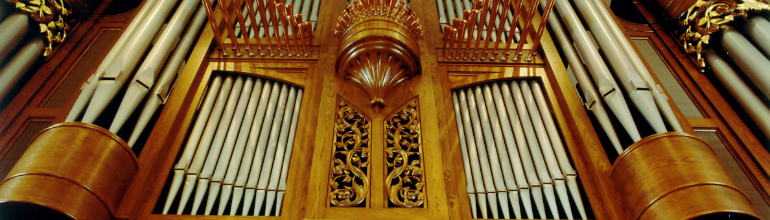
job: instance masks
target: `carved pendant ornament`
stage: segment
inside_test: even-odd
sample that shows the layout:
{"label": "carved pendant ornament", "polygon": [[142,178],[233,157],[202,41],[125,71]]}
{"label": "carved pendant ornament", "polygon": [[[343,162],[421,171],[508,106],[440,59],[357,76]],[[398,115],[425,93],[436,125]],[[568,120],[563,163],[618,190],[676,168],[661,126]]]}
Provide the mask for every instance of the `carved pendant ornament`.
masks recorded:
{"label": "carved pendant ornament", "polygon": [[395,112],[396,113],[385,121],[386,143],[385,153],[388,173],[386,181],[389,201],[395,206],[411,208],[416,207],[422,207],[425,201],[425,192],[424,194],[425,181],[423,173],[422,161],[420,122],[418,106],[418,102],[414,99],[405,106]]}
{"label": "carved pendant ornament", "polygon": [[332,162],[333,166],[331,171],[330,184],[331,190],[329,196],[331,205],[339,207],[353,207],[363,204],[368,196],[370,188],[368,172],[369,164],[370,145],[369,142],[371,127],[370,120],[356,110],[352,108],[344,101],[340,100],[338,106],[334,130],[334,149],[332,157]]}
{"label": "carved pendant ornament", "polygon": [[6,0],[10,3],[15,4],[15,7],[25,12],[35,21],[39,23],[40,33],[45,33],[47,45],[44,50],[44,56],[48,56],[52,49],[54,43],[60,43],[64,41],[73,24],[76,23],[68,4],[63,0]]}
{"label": "carved pendant ornament", "polygon": [[705,61],[701,55],[703,44],[709,44],[710,35],[720,30],[720,26],[733,21],[737,17],[741,17],[746,18],[749,12],[753,12],[770,11],[770,5],[754,0],[699,0],[689,8],[687,12],[682,18],[680,25],[686,29],[679,39],[683,41],[685,51],[689,53],[695,53],[702,68],[706,66]]}
{"label": "carved pendant ornament", "polygon": [[423,33],[419,20],[409,6],[405,6],[403,1],[395,0],[377,1],[361,0],[348,7],[339,18],[334,35],[340,39],[336,69],[337,73],[357,83],[369,93],[372,105],[378,112],[384,105],[384,99],[390,90],[400,83],[405,81],[420,73],[420,56],[418,42]]}

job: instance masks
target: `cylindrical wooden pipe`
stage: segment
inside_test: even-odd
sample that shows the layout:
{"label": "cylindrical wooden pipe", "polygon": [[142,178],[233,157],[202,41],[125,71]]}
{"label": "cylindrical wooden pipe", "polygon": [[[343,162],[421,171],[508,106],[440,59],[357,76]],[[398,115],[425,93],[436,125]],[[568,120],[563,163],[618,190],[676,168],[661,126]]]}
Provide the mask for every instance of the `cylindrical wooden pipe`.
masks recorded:
{"label": "cylindrical wooden pipe", "polygon": [[611,171],[611,177],[616,186],[631,219],[691,219],[699,217],[708,219],[717,218],[722,215],[732,215],[738,219],[759,219],[756,212],[745,194],[741,192],[708,143],[696,137],[686,134],[674,132],[668,132],[647,137],[635,143],[621,154],[616,161]]}
{"label": "cylindrical wooden pipe", "polygon": [[[29,148],[10,172],[6,179],[0,185],[0,214],[0,220],[9,217],[4,214],[14,212],[21,215],[37,215],[43,213],[48,213],[67,216],[73,219],[110,219],[117,211],[123,196],[138,168],[135,155],[125,142],[109,131],[94,125],[75,122],[68,122],[55,125],[40,132],[33,140]],[[23,206],[28,209],[19,209]]]}

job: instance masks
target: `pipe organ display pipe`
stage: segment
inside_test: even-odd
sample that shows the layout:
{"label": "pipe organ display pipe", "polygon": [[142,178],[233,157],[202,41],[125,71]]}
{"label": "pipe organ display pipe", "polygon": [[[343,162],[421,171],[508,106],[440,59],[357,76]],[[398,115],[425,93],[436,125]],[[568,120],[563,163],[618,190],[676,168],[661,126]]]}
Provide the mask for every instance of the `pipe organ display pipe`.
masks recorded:
{"label": "pipe organ display pipe", "polygon": [[[273,117],[272,125],[270,128],[269,138],[266,143],[261,138],[258,144],[254,162],[246,185],[247,190],[246,199],[244,206],[251,206],[249,195],[255,197],[254,210],[255,215],[259,215],[261,206],[265,200],[266,193],[264,189],[267,183],[267,180],[274,156],[275,150],[278,144],[279,134],[282,123],[283,116],[287,103],[288,85],[282,84],[278,104]],[[263,135],[267,129],[263,126]],[[243,215],[247,215],[248,212],[244,212]]]}
{"label": "pipe organ display pipe", "polygon": [[721,31],[718,32],[721,37],[721,39],[719,43],[731,59],[762,93],[761,95],[766,98],[770,98],[770,77],[767,76],[767,71],[770,70],[770,61],[739,32],[729,26],[722,26]]}
{"label": "pipe organ display pipe", "polygon": [[447,18],[446,12],[444,10],[444,0],[436,0],[437,6],[438,6],[439,18],[439,25],[442,27],[447,24],[448,19]]}
{"label": "pipe organ display pipe", "polygon": [[[541,118],[541,113],[536,103],[530,84],[525,80],[519,81],[532,124],[545,162],[546,167],[549,172],[557,192],[565,192],[564,194],[559,195],[562,203],[565,207],[569,207],[569,202],[566,196],[566,186],[564,184],[564,177],[560,170],[547,132],[542,117],[550,117],[550,111],[543,111]],[[545,193],[546,199],[554,219],[559,219],[559,213],[557,208],[555,195],[553,189],[546,188]],[[545,187],[550,186],[546,184]]]}
{"label": "pipe organ display pipe", "polygon": [[[243,141],[247,141],[242,160],[240,164],[230,164],[230,170],[234,165],[239,167],[237,174],[233,173],[228,173],[223,182],[224,188],[222,196],[229,195],[224,193],[228,191],[228,188],[233,189],[233,203],[231,207],[237,207],[230,209],[230,215],[234,216],[244,195],[244,189],[255,154],[257,144],[260,138],[268,138],[260,135],[264,124],[270,124],[273,112],[268,117],[267,113],[272,112],[277,101],[277,97],[281,86],[276,82],[266,81],[262,91],[254,121],[251,126],[248,137]],[[224,211],[224,207],[220,205],[220,210]],[[244,208],[250,208],[247,204]],[[219,201],[227,201],[223,199]],[[268,121],[264,122],[266,118]]]}
{"label": "pipe organ display pipe", "polygon": [[[536,207],[540,216],[546,216],[543,200],[543,191],[546,195],[553,194],[553,184],[544,160],[536,137],[534,133],[534,128],[527,107],[526,107],[524,98],[520,84],[516,81],[511,81],[510,86],[513,93],[512,94],[515,101],[515,106],[517,110],[526,139],[528,148],[529,148],[534,166],[537,176],[542,184],[542,190],[533,190],[533,196],[536,200]],[[545,199],[550,199],[547,195]]]}
{"label": "pipe organ display pipe", "polygon": [[177,0],[159,0],[146,17],[125,45],[121,52],[109,66],[99,80],[94,96],[91,99],[82,121],[86,123],[93,123],[115,96],[134,71],[139,60],[147,49],[149,45],[175,4]]}
{"label": "pipe organ display pipe", "polygon": [[[466,141],[468,145],[468,151],[476,195],[478,204],[483,218],[488,218],[487,209],[487,204],[486,200],[487,187],[484,180],[484,176],[483,176],[479,158],[479,152],[475,141],[474,132],[471,121],[469,104],[470,102],[466,94],[465,90],[459,90],[459,101],[461,106],[463,123]],[[490,190],[495,187],[490,186]],[[471,92],[469,96],[473,96]],[[486,182],[490,184],[492,182]]]}
{"label": "pipe organ display pipe", "polygon": [[[455,18],[461,18],[462,14],[462,10],[461,9],[459,14],[455,14],[457,13],[454,8],[454,4],[453,4],[452,0],[442,0],[447,2],[446,3],[448,20],[449,21],[454,21]],[[454,25],[454,22],[451,22],[451,23],[447,25]]]}
{"label": "pipe organ display pipe", "polygon": [[[223,176],[233,152],[235,143],[240,130],[247,105],[254,86],[254,82],[252,77],[247,77],[241,90],[235,87],[231,95],[225,110],[231,118],[225,118],[220,122],[215,140],[211,148],[203,168],[198,178],[198,186],[196,192],[192,213],[196,213],[205,193],[205,189],[209,187],[208,201],[204,210],[204,215],[209,215],[221,187],[221,181],[210,181],[215,172],[221,176]],[[232,109],[233,105],[236,108]]]}
{"label": "pipe organ display pipe", "polygon": [[[584,104],[587,109],[593,113],[597,120],[618,154],[622,153],[623,149],[610,119],[603,105],[600,100],[596,89],[586,71],[582,62],[578,56],[572,43],[567,36],[563,28],[561,23],[555,15],[557,13],[554,9],[551,16],[548,17],[548,22],[554,35],[560,46],[565,57],[572,69],[574,75],[582,92],[583,92]],[[540,1],[541,7],[545,7],[546,1]]]}
{"label": "pipe organ display pipe", "polygon": [[280,171],[280,178],[278,181],[276,204],[277,204],[275,216],[279,216],[282,208],[282,203],[286,189],[288,174],[293,147],[294,144],[296,131],[302,99],[303,93],[303,89],[298,89],[292,115],[289,135],[288,138],[288,142],[286,146],[283,162]]}
{"label": "pipe organ display pipe", "polygon": [[[556,0],[555,6],[567,29],[571,34],[578,52],[580,56],[585,63],[593,77],[594,80],[602,97],[622,125],[633,141],[639,141],[641,137],[630,113],[627,103],[614,79],[602,58],[597,51],[574,10],[567,0]],[[547,0],[540,0],[542,2]]]}
{"label": "pipe organ display pipe", "polygon": [[[263,85],[263,79],[257,78],[252,89],[244,117],[237,136],[229,162],[226,167],[219,167],[226,164],[220,163],[217,166],[217,170],[211,178],[212,186],[213,190],[217,184],[222,188],[217,215],[223,215],[226,206],[232,193],[232,184],[239,170],[239,165],[242,161],[250,131],[253,126],[255,115],[258,109],[258,104],[260,101],[260,97],[263,93],[263,89],[267,94],[270,88],[270,84],[266,82]],[[211,193],[210,191],[206,209],[209,209],[208,205],[213,205],[212,197],[216,198],[217,193]]]}
{"label": "pipe organ display pipe", "polygon": [[546,112],[542,118],[553,149],[551,155],[555,157],[558,163],[553,163],[558,166],[551,168],[549,165],[549,169],[555,169],[560,170],[564,179],[554,181],[557,192],[567,215],[569,219],[573,219],[572,211],[567,194],[567,186],[564,186],[566,180],[567,185],[575,184],[574,190],[571,188],[573,199],[583,219],[586,219],[585,212],[579,192],[575,181],[576,175],[574,170],[571,166],[559,134],[552,116],[551,117],[547,102],[544,95],[544,92],[541,88],[540,84],[535,81],[530,81],[531,88],[534,95],[535,102],[538,108],[541,113]]}
{"label": "pipe organ display pipe", "polygon": [[309,18],[310,23],[311,21],[312,27],[311,31],[315,30],[316,25],[318,18],[319,9],[320,3],[321,0],[313,0],[313,5],[311,9],[311,12],[310,17],[308,17],[303,15],[303,17]]}
{"label": "pipe organ display pipe", "polygon": [[731,67],[729,64],[713,51],[705,48],[704,53],[706,61],[719,81],[725,86],[727,90],[738,103],[755,123],[754,124],[764,133],[766,137],[770,137],[770,124],[763,122],[770,117],[770,110],[764,103],[749,87]]}
{"label": "pipe organ display pipe", "polygon": [[[524,204],[528,217],[532,219],[531,203],[531,199],[529,195],[530,186],[527,180],[521,158],[519,155],[519,150],[511,128],[511,124],[508,117],[509,117],[500,88],[498,83],[493,83],[491,88],[492,90],[492,94],[497,112],[497,118],[502,128],[503,137],[505,141],[505,144],[515,178],[515,181],[519,191],[521,200]],[[516,205],[512,205],[515,213],[521,213],[520,206]],[[512,202],[519,199],[514,197],[519,195],[511,193],[510,198]],[[521,219],[520,214],[516,214],[516,218]]]}
{"label": "pipe organ display pipe", "polygon": [[468,151],[468,147],[466,145],[464,128],[462,120],[462,116],[460,116],[464,113],[460,111],[460,105],[457,96],[457,92],[452,92],[453,103],[456,121],[458,127],[457,129],[459,134],[458,138],[460,143],[462,154],[463,164],[466,183],[466,190],[467,190],[471,206],[472,216],[477,216],[477,204],[475,196],[476,192],[474,187],[471,167],[469,159]]}
{"label": "pipe organ display pipe", "polygon": [[598,14],[609,27],[609,31],[619,43],[622,48],[641,77],[648,85],[654,100],[659,110],[667,120],[674,130],[678,132],[684,132],[671,107],[665,94],[661,90],[661,86],[654,81],[650,73],[646,67],[642,62],[639,56],[633,48],[628,40],[615,21],[602,0],[591,0],[599,13]]}
{"label": "pipe organ display pipe", "polygon": [[270,14],[266,13],[266,6],[263,0],[257,0],[255,1],[259,3],[258,5],[258,9],[261,16],[260,16],[262,20],[261,23],[262,27],[260,29],[260,36],[264,35],[263,30],[267,30],[268,35],[265,35],[267,39],[268,45],[268,50],[270,51],[271,55],[271,56],[275,56],[275,51],[272,47],[272,41],[270,35],[269,36],[270,30],[270,21],[268,17],[266,17]]}
{"label": "pipe organ display pipe", "polygon": [[[235,112],[235,109],[244,84],[242,76],[238,76],[235,81],[227,98],[225,106],[222,110],[222,115],[215,129],[212,140],[207,142],[206,136],[204,136],[203,143],[207,145],[203,148],[198,149],[208,149],[208,152],[199,152],[194,158],[193,163],[188,170],[187,180],[193,181],[186,181],[183,198],[189,197],[192,192],[192,187],[196,185],[194,181],[197,181],[197,190],[193,202],[192,215],[196,214],[200,206],[203,197],[209,185],[208,179],[198,178],[204,175],[210,176],[213,171],[217,159],[220,153],[231,122]],[[179,203],[181,208],[185,207],[186,204]]]}
{"label": "pipe organ display pipe", "polygon": [[[481,174],[487,195],[485,196],[487,201],[479,199],[479,204],[489,204],[489,209],[492,213],[492,218],[498,218],[498,211],[497,192],[504,190],[504,185],[498,189],[493,175],[493,171],[490,167],[490,161],[486,148],[486,146],[480,120],[476,97],[472,88],[468,88],[466,92],[467,92],[468,105],[472,121],[471,124],[473,128],[473,135],[475,139],[481,170]],[[482,210],[487,210],[486,207],[482,207]],[[481,213],[486,214],[486,211]],[[482,217],[487,218],[485,215]]]}
{"label": "pipe organ display pipe", "polygon": [[[484,92],[480,86],[475,86],[474,90],[478,112],[478,119],[477,124],[481,125],[483,133],[488,135],[482,135],[486,149],[496,191],[495,193],[490,193],[491,197],[492,198],[496,196],[500,203],[500,207],[506,207],[502,209],[504,218],[509,218],[510,214],[507,208],[509,207],[507,194],[508,190],[515,188],[515,183],[512,187],[507,185],[512,180],[506,180],[503,176],[500,157],[500,155],[508,156],[503,147],[498,148],[494,138],[492,134],[492,129],[490,123],[490,116],[485,101]],[[495,209],[497,204],[490,202],[493,207],[493,216],[496,220],[498,217],[498,213]],[[494,106],[491,110],[494,111]]]}
{"label": "pipe organ display pipe", "polygon": [[[489,119],[482,118],[482,122],[489,121],[486,123],[482,123],[482,125],[485,129],[485,133],[490,134],[487,130],[487,124],[491,124],[492,135],[494,139],[495,146],[499,160],[498,164],[502,169],[503,176],[505,185],[507,186],[507,193],[498,192],[498,196],[506,200],[505,195],[508,195],[511,204],[514,208],[514,214],[517,219],[521,219],[521,213],[518,192],[518,188],[511,164],[511,160],[507,151],[507,146],[504,139],[501,126],[499,120],[497,108],[493,100],[493,96],[489,84],[486,84],[482,86],[483,88],[483,96],[488,112]],[[510,219],[507,203],[503,209],[504,219]]]}
{"label": "pipe organ display pipe", "polygon": [[291,9],[295,12],[297,12],[299,13],[301,9],[302,4],[302,0],[296,0],[296,2],[287,1],[287,4],[293,4],[293,8]]}
{"label": "pipe organ display pipe", "polygon": [[[160,72],[163,65],[178,42],[179,38],[193,13],[197,7],[200,1],[196,0],[184,0],[179,6],[175,13],[172,17],[146,57],[131,81],[118,109],[114,119],[111,124],[109,131],[116,133],[120,130],[128,118],[138,106],[154,84],[155,80]],[[200,8],[199,12],[204,12],[205,9]]]}
{"label": "pipe organ display pipe", "polygon": [[199,112],[192,130],[189,135],[187,143],[181,156],[174,169],[174,175],[162,214],[167,214],[170,207],[177,194],[193,156],[197,149],[198,144],[201,138],[209,118],[210,117],[223,81],[222,76],[217,75],[212,81],[209,87],[204,101],[200,108]]}
{"label": "pipe organ display pipe", "polygon": [[667,131],[664,123],[650,90],[650,86],[640,76],[640,74],[633,65],[631,61],[618,42],[616,38],[611,35],[609,25],[604,23],[598,14],[596,7],[588,0],[578,0],[574,1],[590,28],[594,37],[610,63],[615,73],[632,102],[647,121],[657,133],[663,133]]}
{"label": "pipe organ display pipe", "polygon": [[[530,191],[521,190],[521,198],[529,198],[531,192],[536,204],[543,204],[542,196],[533,196],[536,195],[542,195],[541,183],[537,176],[526,140],[522,125],[516,105],[513,100],[513,95],[512,91],[507,83],[501,83],[501,87],[505,108],[508,112],[508,116],[515,138],[517,148],[519,152],[527,179],[530,187]],[[527,214],[531,220],[534,216],[531,204],[525,202],[524,207]]]}
{"label": "pipe organ display pipe", "polygon": [[144,107],[140,115],[136,125],[128,141],[129,146],[133,146],[159,107],[166,102],[170,94],[174,80],[181,72],[185,64],[184,60],[192,46],[193,42],[197,36],[206,19],[205,7],[199,7],[198,10],[182,36],[172,55],[168,60],[156,83],[153,87]]}
{"label": "pipe organ display pipe", "polygon": [[17,13],[11,15],[0,23],[0,30],[5,30],[0,33],[0,61],[4,60],[8,56],[10,52],[14,50],[24,37],[28,31],[30,27],[30,18],[25,14],[21,13]]}
{"label": "pipe organ display pipe", "polygon": [[215,135],[217,127],[222,116],[224,108],[227,103],[227,99],[233,86],[233,76],[227,76],[217,97],[216,102],[212,110],[211,115],[206,123],[206,126],[191,162],[185,169],[185,178],[184,187],[182,190],[182,195],[177,212],[177,214],[181,214],[188,201],[197,180],[197,175],[202,167]]}
{"label": "pipe organ display pipe", "polygon": [[[287,103],[283,117],[280,129],[278,144],[272,157],[266,157],[266,161],[272,158],[272,167],[270,168],[263,167],[257,187],[259,191],[266,190],[267,195],[265,204],[266,208],[264,216],[270,216],[272,208],[275,203],[277,187],[281,172],[282,166],[290,131],[289,131],[292,121],[292,114],[294,106],[293,103],[298,102],[296,99],[297,88],[292,86],[289,92],[289,96],[286,102]],[[258,213],[254,212],[256,216]],[[271,165],[268,162],[267,165]]]}
{"label": "pipe organ display pipe", "polygon": [[447,0],[448,2],[448,4],[450,4],[454,3],[454,8],[456,13],[456,17],[458,18],[462,18],[463,12],[463,6],[461,0]]}
{"label": "pipe organ display pipe", "polygon": [[245,188],[245,195],[242,215],[246,216],[249,212],[256,193],[255,189],[257,180],[263,161],[269,138],[272,139],[269,135],[275,116],[279,101],[279,95],[282,101],[286,94],[286,89],[276,82],[274,83],[264,120],[261,126],[258,142],[256,144],[256,148],[252,162],[246,165],[251,166],[250,172],[240,174],[236,180],[236,193],[241,193],[242,196]]}
{"label": "pipe organ display pipe", "polygon": [[767,18],[760,16],[753,16],[748,19],[746,23],[743,27],[748,36],[752,38],[751,39],[765,55],[766,57],[770,57],[770,38],[766,37],[770,35],[770,22]]}
{"label": "pipe organ display pipe", "polygon": [[[304,0],[302,8],[300,12],[304,18],[312,18],[310,17],[311,7],[311,2],[312,4],[313,0]],[[353,2],[352,0],[351,3]]]}
{"label": "pipe organ display pipe", "polygon": [[5,98],[9,94],[12,89],[22,78],[39,58],[45,46],[45,43],[42,38],[38,37],[31,40],[24,45],[9,61],[0,71],[0,100]]}

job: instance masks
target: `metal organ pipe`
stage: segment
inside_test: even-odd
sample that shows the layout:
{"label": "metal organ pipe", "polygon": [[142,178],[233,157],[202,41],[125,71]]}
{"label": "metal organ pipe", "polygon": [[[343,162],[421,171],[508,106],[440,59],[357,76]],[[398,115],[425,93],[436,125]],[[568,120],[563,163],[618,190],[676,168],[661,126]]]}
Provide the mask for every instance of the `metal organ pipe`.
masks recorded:
{"label": "metal organ pipe", "polygon": [[[176,45],[182,32],[188,21],[197,7],[200,1],[196,0],[184,0],[177,9],[175,13],[172,17],[146,57],[131,81],[113,121],[110,127],[110,131],[117,133],[131,114],[134,111],[153,85],[163,65],[173,49]],[[131,73],[125,73],[127,76]]]}
{"label": "metal organ pipe", "polygon": [[[534,198],[538,210],[539,218],[555,218],[559,218],[559,203],[569,219],[574,217],[567,190],[569,190],[580,215],[585,219],[585,212],[577,185],[576,174],[570,164],[541,88],[537,81],[523,80],[516,80],[508,82],[495,82],[457,90],[452,93],[465,170],[467,189],[472,206],[471,210],[474,217],[493,218],[512,218],[509,212],[512,205],[516,219],[522,218],[519,202],[524,203],[526,218],[535,219],[530,199]],[[543,201],[543,188],[551,215],[546,217]],[[560,197],[557,205],[556,192]],[[504,216],[497,216],[498,210]],[[478,203],[480,210],[475,210]],[[491,212],[493,216],[486,216]]]}
{"label": "metal organ pipe", "polygon": [[45,43],[42,38],[38,37],[26,43],[10,60],[0,71],[0,99],[4,99],[15,85],[18,83],[40,56],[42,51],[45,46]]}
{"label": "metal organ pipe", "polygon": [[161,104],[164,104],[169,96],[176,77],[182,71],[185,64],[185,58],[191,48],[192,44],[204,23],[206,19],[205,7],[199,7],[187,28],[179,41],[170,57],[167,61],[163,70],[160,74],[156,84],[152,87],[151,92],[147,99],[146,103],[139,117],[137,124],[134,128],[128,142],[129,146],[133,146],[145,128],[153,114],[154,114]]}
{"label": "metal organ pipe", "polygon": [[17,13],[11,15],[0,23],[0,30],[5,30],[0,33],[0,61],[4,60],[9,53],[14,50],[24,37],[27,33],[30,26],[29,17],[22,13]]}
{"label": "metal organ pipe", "polygon": [[591,29],[592,33],[600,47],[604,52],[627,94],[628,94],[632,102],[647,121],[657,133],[662,133],[667,131],[660,114],[655,106],[656,105],[649,87],[650,87],[640,76],[637,70],[632,64],[629,58],[623,50],[621,46],[611,34],[609,28],[610,25],[604,23],[598,14],[596,7],[588,0],[576,0],[575,3]]}
{"label": "metal organ pipe", "polygon": [[[280,216],[281,209],[281,205],[284,197],[287,186],[288,170],[290,163],[295,138],[296,130],[301,104],[303,93],[303,89],[298,89],[292,115],[290,129],[287,143],[283,160],[280,171],[280,178],[278,182],[276,201],[277,206],[275,216]],[[269,189],[272,186],[268,186]]]}
{"label": "metal organ pipe", "polygon": [[[599,13],[598,14],[607,25],[605,26],[609,27],[609,31],[615,38],[631,62],[638,72],[641,78],[647,83],[659,110],[667,120],[674,130],[678,132],[684,132],[668,102],[668,99],[661,89],[660,85],[656,83],[636,52],[633,48],[628,40],[620,29],[618,25],[608,11],[602,0],[588,0],[594,3],[595,7]],[[659,134],[661,132],[656,130]]]}
{"label": "metal organ pipe", "polygon": [[129,40],[121,51],[122,52],[105,71],[101,77],[97,86],[96,91],[90,102],[82,121],[86,123],[93,123],[119,91],[124,83],[128,80],[135,68],[141,56],[146,50],[163,23],[166,17],[170,12],[176,2],[175,0],[159,0],[138,28],[133,36]]}
{"label": "metal organ pipe", "polygon": [[767,76],[767,71],[770,70],[770,61],[739,32],[729,26],[723,26],[718,33],[721,37],[719,43],[727,54],[733,61],[761,92],[765,98],[770,98],[770,77]]}
{"label": "metal organ pipe", "polygon": [[[583,93],[584,105],[587,109],[593,113],[602,128],[607,135],[610,141],[619,155],[624,151],[606,110],[600,99],[596,89],[591,81],[590,77],[586,71],[583,63],[575,50],[572,43],[567,36],[563,28],[561,23],[555,15],[557,12],[554,10],[552,15],[548,17],[548,22],[555,37],[566,59],[571,67],[580,88]],[[545,7],[546,1],[540,1],[540,6]]]}
{"label": "metal organ pipe", "polygon": [[555,6],[561,18],[575,42],[576,49],[592,75],[595,82],[602,97],[622,125],[633,141],[637,141],[641,139],[640,135],[632,117],[626,101],[622,94],[620,93],[620,89],[615,81],[602,57],[597,53],[598,49],[594,47],[593,43],[569,2],[566,0],[556,0]]}
{"label": "metal organ pipe", "polygon": [[766,57],[770,57],[770,38],[767,37],[770,36],[770,22],[767,18],[760,16],[753,16],[748,19],[746,23],[743,27],[745,31],[751,39],[765,55]]}

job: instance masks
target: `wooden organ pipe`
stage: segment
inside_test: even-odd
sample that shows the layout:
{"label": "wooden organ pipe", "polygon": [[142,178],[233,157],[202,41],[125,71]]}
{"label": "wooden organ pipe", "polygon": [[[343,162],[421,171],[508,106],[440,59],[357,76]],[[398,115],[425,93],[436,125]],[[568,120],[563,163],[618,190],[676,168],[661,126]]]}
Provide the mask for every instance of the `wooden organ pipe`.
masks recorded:
{"label": "wooden organ pipe", "polygon": [[[229,25],[225,25],[225,28],[231,41],[232,45],[232,50],[236,52],[236,56],[241,56],[243,55],[240,48],[237,40],[237,36],[235,35],[235,31],[233,26]],[[238,21],[238,17],[233,20],[230,19],[230,14],[228,11],[226,1],[222,1],[220,0],[219,3],[220,4],[218,8],[220,8],[222,12],[222,17],[225,23],[226,24],[233,24]],[[214,22],[214,18],[213,20],[212,18],[210,22]]]}
{"label": "wooden organ pipe", "polygon": [[[298,18],[309,18],[311,7],[317,7],[318,5],[312,6],[313,0],[299,1],[288,1],[284,2],[273,0],[247,0],[245,4],[241,3],[236,4],[242,8],[235,13],[239,20],[238,24],[234,22],[226,24],[235,28],[235,35],[244,38],[256,38],[258,48],[260,48],[260,56],[264,56],[266,52],[262,50],[262,37],[267,38],[267,49],[272,57],[277,53],[281,56],[284,44],[290,58],[296,54],[299,56],[297,49],[301,40],[306,38],[306,35],[302,35],[302,31],[297,30],[303,23],[303,19],[295,20]],[[294,39],[295,52],[292,51],[291,38]],[[274,51],[272,46],[276,46],[278,51]],[[277,45],[272,45],[275,39]],[[273,17],[277,17],[274,22]],[[256,54],[250,54],[251,57]],[[306,57],[309,54],[305,53]],[[293,14],[296,12],[300,14]]]}
{"label": "wooden organ pipe", "polygon": [[116,133],[120,130],[127,119],[138,106],[153,85],[165,62],[178,42],[179,38],[198,5],[200,1],[194,0],[184,0],[180,5],[172,17],[144,60],[129,84],[113,121],[110,127],[111,132]]}
{"label": "wooden organ pipe", "polygon": [[122,51],[126,43],[130,40],[137,29],[144,21],[144,18],[154,6],[157,0],[147,0],[142,7],[137,13],[118,39],[92,75],[88,79],[86,84],[81,91],[76,101],[65,120],[67,122],[74,122],[80,115],[89,102],[95,91],[99,80],[109,66]]}
{"label": "wooden organ pipe", "polygon": [[114,61],[109,66],[99,80],[96,90],[83,117],[82,122],[89,123],[93,123],[117,94],[128,79],[131,76],[142,56],[148,48],[153,38],[157,33],[168,15],[177,1],[175,0],[159,0],[139,26],[135,33],[131,37]]}
{"label": "wooden organ pipe", "polygon": [[174,84],[174,80],[182,71],[186,62],[184,60],[191,48],[194,40],[202,27],[206,19],[206,12],[204,7],[200,6],[192,19],[192,21],[188,26],[178,44],[172,53],[158,79],[158,83],[154,85],[143,109],[132,132],[128,142],[129,146],[134,146],[139,137],[160,105],[165,104],[170,94]]}
{"label": "wooden organ pipe", "polygon": [[[537,217],[533,212],[531,202],[534,198],[539,218],[546,218],[544,195],[551,213],[547,218],[559,218],[559,209],[563,210],[569,219],[573,218],[572,206],[569,200],[568,191],[581,217],[587,219],[577,184],[576,174],[570,163],[553,119],[543,92],[538,82],[531,80],[515,80],[508,82],[494,82],[452,92],[454,101],[465,170],[467,189],[471,201],[473,217],[498,218],[498,211],[507,219],[514,217],[510,215],[508,203],[512,204],[515,218],[523,218],[517,204],[523,201],[526,217],[532,219]],[[477,203],[480,210],[474,210]],[[503,210],[496,210],[500,206]]]}
{"label": "wooden organ pipe", "polygon": [[29,18],[26,14],[21,13],[17,13],[11,15],[0,23],[0,30],[7,30],[0,33],[0,61],[4,60],[16,47],[22,40],[26,34],[28,30],[30,25]]}
{"label": "wooden organ pipe", "polygon": [[223,56],[229,56],[229,54],[225,48],[223,47],[225,46],[223,42],[221,34],[218,27],[217,22],[212,22],[210,21],[215,21],[215,17],[213,9],[212,3],[202,0],[202,1],[207,13],[208,20],[216,41],[218,49],[221,51]]}
{"label": "wooden organ pipe", "polygon": [[[191,214],[196,215],[205,201],[204,215],[210,215],[219,198],[217,215],[223,215],[229,204],[231,216],[236,214],[243,199],[242,215],[279,215],[286,188],[286,177],[288,170],[302,95],[302,89],[289,85],[253,77],[215,75],[213,79],[194,126],[183,154],[176,166],[171,188],[162,213],[167,213],[176,198],[184,178],[186,182],[176,214],[183,214],[193,188],[197,186]],[[184,167],[184,163],[190,164],[187,170],[177,168]],[[266,208],[262,210],[262,204],[267,202]],[[249,210],[255,205],[253,214]]]}
{"label": "wooden organ pipe", "polygon": [[[239,26],[242,33],[248,33],[247,28],[247,27],[244,20],[248,17],[243,15],[242,10],[233,10],[237,13],[235,15]],[[253,56],[257,53],[254,52],[254,46],[253,48],[249,39],[249,35],[245,34],[241,34],[241,36],[244,41],[246,45],[246,49],[249,53],[249,56]],[[240,1],[236,0],[234,1],[236,6],[236,7],[240,7],[242,5]],[[224,8],[228,8],[224,2],[223,3],[222,7]],[[235,34],[236,37],[239,34]],[[259,42],[259,38],[257,38],[258,40]],[[260,47],[261,49],[261,44]]]}

